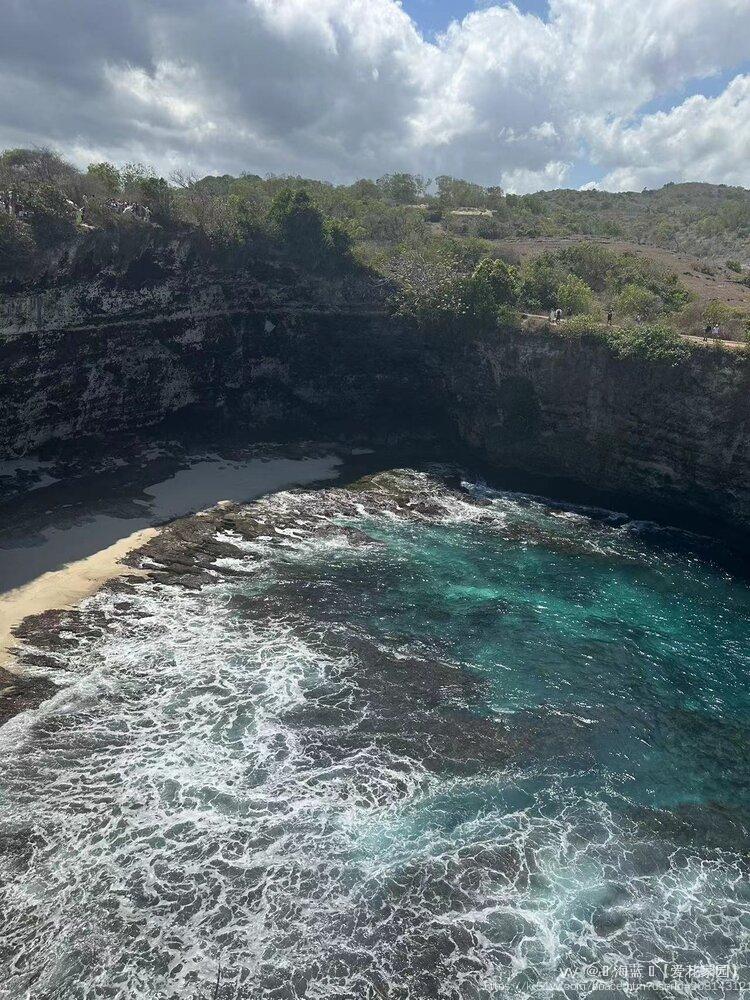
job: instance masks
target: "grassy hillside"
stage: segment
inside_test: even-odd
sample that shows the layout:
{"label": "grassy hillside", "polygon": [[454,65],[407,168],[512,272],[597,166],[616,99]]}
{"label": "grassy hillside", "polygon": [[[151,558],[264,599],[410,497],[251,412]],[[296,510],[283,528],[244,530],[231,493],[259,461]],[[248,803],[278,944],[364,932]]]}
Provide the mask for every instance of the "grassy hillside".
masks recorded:
{"label": "grassy hillside", "polygon": [[[0,156],[0,287],[7,291],[102,272],[127,277],[164,274],[164,268],[201,263],[215,267],[280,256],[311,273],[365,277],[388,298],[393,309],[434,327],[507,322],[522,311],[544,313],[559,307],[567,318],[581,316],[594,325],[612,310],[618,326],[653,324],[673,334],[702,332],[706,323],[719,324],[726,339],[745,339],[750,309],[750,191],[699,184],[675,185],[639,194],[557,191],[519,197],[445,176],[432,181],[402,173],[340,186],[296,177],[222,176],[196,177],[176,172],[167,180],[140,163],[120,169],[102,162],[80,171],[47,150],[9,150]],[[712,260],[693,258],[690,266],[673,254],[688,245],[693,253],[701,246]]]}
{"label": "grassy hillside", "polygon": [[559,190],[539,193],[520,200],[525,203],[531,217],[522,220],[517,215],[510,221],[514,231],[507,235],[530,236],[585,234],[607,236],[690,253],[718,263],[734,260],[747,269],[750,265],[750,192],[742,188],[696,183],[667,185],[659,190],[616,194],[604,192]]}

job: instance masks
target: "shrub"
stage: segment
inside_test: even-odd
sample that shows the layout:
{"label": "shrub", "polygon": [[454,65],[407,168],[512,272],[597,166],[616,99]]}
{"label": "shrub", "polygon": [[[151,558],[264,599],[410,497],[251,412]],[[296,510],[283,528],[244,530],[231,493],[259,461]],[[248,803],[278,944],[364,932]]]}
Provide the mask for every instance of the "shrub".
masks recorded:
{"label": "shrub", "polygon": [[347,227],[338,221],[327,219],[313,202],[306,190],[287,188],[278,191],[271,204],[268,215],[272,228],[285,243],[289,252],[298,259],[312,265],[331,267],[351,264],[352,237]]}
{"label": "shrub", "polygon": [[588,335],[596,334],[599,330],[601,323],[592,315],[580,314],[564,321],[562,324],[558,324],[550,327],[553,332],[571,338],[579,338]]}
{"label": "shrub", "polygon": [[703,311],[703,318],[706,323],[712,325],[722,325],[727,323],[733,316],[733,310],[727,305],[717,300],[711,300],[705,307]]}
{"label": "shrub", "polygon": [[473,276],[474,282],[485,282],[496,307],[503,305],[513,305],[517,303],[520,291],[520,282],[518,269],[502,260],[485,258],[475,269]]}
{"label": "shrub", "polygon": [[627,284],[617,297],[615,308],[617,313],[622,316],[631,317],[639,316],[645,319],[654,319],[662,312],[662,303],[658,295],[641,285],[635,284]]}
{"label": "shrub", "polygon": [[0,212],[0,277],[20,276],[24,271],[31,260],[34,250],[34,243],[28,226],[15,218]]}
{"label": "shrub", "polygon": [[353,239],[348,229],[342,224],[336,221],[328,219],[324,222],[323,231],[324,240],[326,247],[334,257],[343,260],[350,256],[353,244]]}
{"label": "shrub", "polygon": [[78,171],[49,148],[33,149],[17,148],[8,150],[0,154],[0,187],[12,187],[23,195],[41,186],[50,185],[62,190],[78,175]]}
{"label": "shrub", "polygon": [[269,212],[269,223],[295,255],[302,259],[313,260],[319,257],[324,245],[323,215],[314,204],[305,190],[296,190],[287,187],[278,192],[272,202]]}
{"label": "shrub", "polygon": [[528,261],[523,265],[521,283],[521,299],[529,309],[540,308],[546,310],[558,306],[557,297],[559,287],[568,277],[570,273],[560,261],[552,254],[543,254],[538,257]]}
{"label": "shrub", "polygon": [[613,274],[620,269],[623,256],[608,248],[595,244],[582,242],[567,247],[559,252],[559,257],[562,263],[575,275],[580,278],[593,290],[597,292],[604,292],[611,282]]}
{"label": "shrub", "polygon": [[90,163],[87,169],[87,176],[99,190],[102,197],[113,198],[120,194],[122,187],[122,178],[118,169],[108,162]]}
{"label": "shrub", "polygon": [[551,328],[553,332],[561,336],[573,338],[592,336],[604,343],[621,358],[640,358],[653,361],[670,361],[675,362],[689,355],[693,347],[681,338],[679,334],[663,324],[630,325],[610,327],[594,319],[590,316],[580,315]]}
{"label": "shrub", "polygon": [[676,362],[689,355],[691,348],[681,337],[668,327],[658,324],[607,328],[600,329],[605,341],[619,357],[639,357],[647,360]]}
{"label": "shrub", "polygon": [[402,247],[388,265],[391,276],[398,286],[394,302],[397,312],[412,319],[425,329],[460,329],[469,333],[496,329],[499,323],[505,325],[518,323],[518,317],[513,308],[518,296],[518,276],[516,268],[502,260],[486,258],[468,272],[473,263],[472,251],[450,239],[433,239],[414,247]]}
{"label": "shrub", "polygon": [[58,243],[72,237],[75,232],[75,225],[78,212],[77,207],[57,188],[50,183],[39,186],[26,200],[25,207],[30,216],[30,224],[34,241],[41,246],[47,243]]}
{"label": "shrub", "polygon": [[139,200],[151,213],[158,221],[167,222],[171,216],[172,199],[171,190],[166,180],[160,177],[149,177],[143,179],[139,185]]}
{"label": "shrub", "polygon": [[738,261],[734,260],[727,260],[726,263],[727,268],[735,273],[742,274],[743,270],[742,265]]}
{"label": "shrub", "polygon": [[593,292],[587,283],[572,273],[558,288],[557,296],[560,307],[567,313],[577,314],[590,314],[596,312],[596,304]]}

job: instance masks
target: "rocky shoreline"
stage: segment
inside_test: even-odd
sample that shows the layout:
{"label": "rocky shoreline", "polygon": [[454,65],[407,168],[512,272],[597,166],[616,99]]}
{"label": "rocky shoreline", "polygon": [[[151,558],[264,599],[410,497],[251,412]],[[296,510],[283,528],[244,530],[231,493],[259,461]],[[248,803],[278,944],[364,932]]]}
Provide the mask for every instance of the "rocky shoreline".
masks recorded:
{"label": "rocky shoreline", "polygon": [[[297,995],[334,972],[353,996],[364,966],[371,982],[416,984],[430,995],[473,970],[495,983],[523,939],[537,942],[537,973],[555,984],[559,955],[544,951],[550,925],[572,955],[608,955],[612,949],[700,948],[717,961],[739,945],[740,931],[730,922],[725,940],[710,939],[716,908],[744,906],[736,891],[746,873],[747,823],[743,807],[714,788],[741,786],[745,771],[731,685],[724,689],[729,716],[716,718],[684,692],[715,700],[717,677],[706,693],[703,656],[713,633],[701,625],[706,586],[715,587],[717,628],[744,606],[725,577],[701,558],[700,540],[612,513],[496,491],[449,464],[383,471],[269,493],[252,502],[229,501],[173,521],[124,559],[125,572],[79,606],[27,618],[17,632],[26,687],[14,693],[19,711],[58,693],[48,707],[16,719],[2,733],[11,749],[6,779],[9,795],[2,856],[8,878],[44,886],[45,895],[13,896],[7,948],[14,985],[57,976],[60,961],[48,942],[75,927],[65,960],[82,982],[126,990],[136,978],[168,997],[205,995],[221,955],[237,997],[270,994],[289,983],[278,956],[293,963]],[[742,630],[722,632],[728,662],[741,659]],[[664,623],[665,601],[692,631],[685,635]],[[169,930],[168,940],[149,936],[155,912]],[[23,963],[11,956],[14,940],[26,942]],[[94,947],[103,927],[111,950]],[[194,972],[183,957],[200,947]],[[532,909],[551,924],[526,923]],[[665,741],[654,720],[674,727]],[[660,797],[648,798],[656,774]]]}
{"label": "rocky shoreline", "polygon": [[[347,536],[353,545],[372,544],[356,530],[332,525],[333,520],[361,516],[365,509],[374,515],[414,517],[427,523],[446,519],[445,499],[451,498],[472,511],[471,517],[481,523],[487,502],[480,495],[468,493],[461,485],[462,472],[458,466],[427,466],[441,484],[442,498],[420,480],[421,473],[399,470],[372,473],[341,486],[328,486],[315,491],[314,513],[306,515],[305,506],[292,502],[287,509],[274,504],[274,495],[252,502],[222,502],[213,507],[174,520],[150,533],[148,539],[122,553],[120,565],[104,574],[96,591],[110,598],[110,611],[128,613],[131,607],[130,597],[141,587],[156,586],[196,590],[246,572],[231,567],[232,560],[246,553],[248,543],[282,544],[286,532],[317,539]],[[41,704],[56,691],[55,676],[59,661],[108,629],[109,616],[82,603],[27,615],[12,631],[19,644],[14,650],[15,664],[12,673],[4,669],[0,675],[1,721]],[[546,504],[551,511],[584,511],[586,515],[614,527],[624,526],[637,533],[649,534],[661,544],[688,546],[701,558],[729,560],[732,554],[710,539],[685,533],[653,523],[630,521],[627,515],[530,497],[534,502]],[[290,497],[308,495],[303,486],[292,488]]]}

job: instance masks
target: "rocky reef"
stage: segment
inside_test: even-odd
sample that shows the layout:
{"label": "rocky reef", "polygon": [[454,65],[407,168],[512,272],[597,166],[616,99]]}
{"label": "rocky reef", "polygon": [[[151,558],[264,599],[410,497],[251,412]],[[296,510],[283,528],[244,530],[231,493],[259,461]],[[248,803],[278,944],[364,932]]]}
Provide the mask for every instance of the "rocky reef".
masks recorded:
{"label": "rocky reef", "polygon": [[162,425],[232,426],[256,440],[306,440],[327,435],[364,443],[439,440],[447,451],[461,446],[492,465],[581,484],[584,489],[625,495],[704,518],[708,528],[750,537],[750,361],[746,352],[699,348],[675,362],[619,356],[596,338],[565,338],[543,329],[511,330],[451,338],[429,336],[388,313],[376,288],[359,277],[314,277],[280,261],[259,261],[232,270],[164,264],[147,254],[134,259],[121,273],[73,271],[42,289],[17,288],[0,299],[0,456],[15,457],[57,442],[116,436]]}

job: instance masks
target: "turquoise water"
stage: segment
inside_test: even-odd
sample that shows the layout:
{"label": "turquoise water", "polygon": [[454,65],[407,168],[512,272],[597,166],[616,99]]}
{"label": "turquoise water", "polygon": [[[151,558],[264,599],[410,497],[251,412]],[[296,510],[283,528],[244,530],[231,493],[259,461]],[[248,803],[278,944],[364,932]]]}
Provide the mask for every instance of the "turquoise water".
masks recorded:
{"label": "turquoise water", "polygon": [[460,663],[489,683],[482,700],[484,710],[507,713],[540,710],[561,713],[575,723],[595,773],[585,780],[603,781],[635,801],[655,807],[706,801],[747,806],[750,787],[750,744],[747,723],[750,718],[750,592],[747,586],[699,559],[651,547],[609,529],[597,530],[584,516],[557,517],[551,539],[509,541],[475,526],[439,527],[362,525],[368,533],[386,545],[376,579],[364,585],[354,566],[339,571],[339,585],[360,587],[363,599],[356,620],[384,639],[395,636],[423,643],[442,657]]}
{"label": "turquoise water", "polygon": [[246,509],[247,521],[216,531],[230,553],[214,561],[212,582],[196,591],[167,582],[142,583],[131,594],[102,594],[87,603],[88,627],[54,670],[71,683],[56,699],[6,727],[0,793],[4,934],[1,956],[9,971],[0,997],[45,998],[268,997],[484,1000],[632,995],[704,998],[727,995],[716,979],[716,965],[731,965],[735,984],[750,977],[750,887],[748,883],[748,674],[750,666],[750,587],[700,555],[692,538],[604,513],[561,509],[530,497],[495,492],[478,483],[449,484],[439,475],[401,471],[349,489],[276,494]]}

